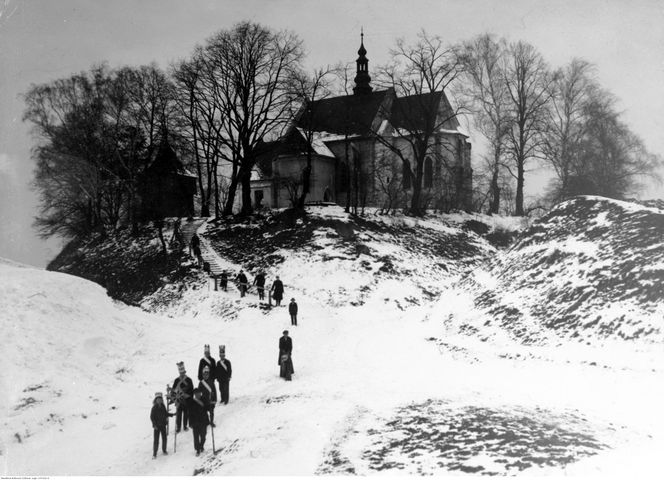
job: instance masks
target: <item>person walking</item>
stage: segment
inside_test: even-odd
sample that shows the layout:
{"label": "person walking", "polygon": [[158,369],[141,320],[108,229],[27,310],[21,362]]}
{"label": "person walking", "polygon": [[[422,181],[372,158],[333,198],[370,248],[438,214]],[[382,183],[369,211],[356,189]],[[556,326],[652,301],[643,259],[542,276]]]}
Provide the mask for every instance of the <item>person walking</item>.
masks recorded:
{"label": "person walking", "polygon": [[156,458],[159,445],[159,439],[161,436],[162,450],[163,454],[167,456],[167,433],[168,417],[176,415],[173,413],[168,413],[168,412],[164,404],[163,397],[161,392],[157,392],[153,400],[153,404],[150,415],[150,419],[153,427],[153,459]]}
{"label": "person walking", "polygon": [[219,345],[219,355],[220,359],[217,363],[216,369],[220,392],[220,403],[227,405],[229,401],[229,385],[232,375],[232,368],[230,360],[227,359],[225,355],[225,345]]}
{"label": "person walking", "polygon": [[191,239],[190,244],[190,253],[194,252],[193,254],[197,260],[198,265],[200,268],[203,264],[203,258],[201,253],[200,244],[200,239],[195,232]]}
{"label": "person walking", "polygon": [[292,360],[292,353],[293,347],[292,338],[290,338],[288,330],[284,330],[279,340],[279,351],[278,364],[280,367],[280,376],[289,382],[291,379],[291,375],[294,374],[294,370]]}
{"label": "person walking", "polygon": [[281,302],[283,298],[284,288],[283,284],[278,275],[276,278],[272,285],[271,289],[272,297],[275,300],[276,306],[280,306]]}
{"label": "person walking", "polygon": [[241,297],[244,297],[246,293],[248,286],[248,280],[246,276],[243,271],[244,270],[240,270],[239,274],[237,275],[236,280],[238,284],[239,290],[240,288]]}
{"label": "person walking", "polygon": [[174,382],[171,391],[171,402],[176,404],[176,433],[180,432],[182,425],[184,426],[184,430],[188,431],[188,421],[189,417],[187,407],[187,400],[190,399],[194,389],[192,380],[186,375],[186,371],[184,366],[184,362],[177,363],[179,375]]}
{"label": "person walking", "polygon": [[291,325],[293,326],[297,326],[297,320],[298,306],[294,298],[292,298],[289,305],[289,312],[291,319]]}
{"label": "person walking", "polygon": [[258,294],[259,298],[259,301],[264,299],[265,281],[266,281],[264,272],[260,271],[255,277],[253,284],[257,287]]}
{"label": "person walking", "polygon": [[224,290],[223,291],[227,292],[228,276],[226,271],[222,271],[221,275],[220,276],[220,288]]}

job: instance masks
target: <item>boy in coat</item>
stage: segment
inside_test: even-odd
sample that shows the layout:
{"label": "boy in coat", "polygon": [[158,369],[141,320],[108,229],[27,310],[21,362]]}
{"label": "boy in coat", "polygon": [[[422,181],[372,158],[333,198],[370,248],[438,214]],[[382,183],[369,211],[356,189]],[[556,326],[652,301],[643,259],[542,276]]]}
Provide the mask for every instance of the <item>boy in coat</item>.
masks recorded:
{"label": "boy in coat", "polygon": [[159,438],[161,435],[162,445],[162,451],[164,455],[167,455],[167,433],[168,417],[176,415],[173,413],[168,413],[163,401],[162,392],[157,392],[153,401],[153,405],[151,410],[150,417],[153,428],[153,459],[156,458],[159,445]]}
{"label": "boy in coat", "polygon": [[206,438],[207,428],[209,424],[207,405],[202,397],[202,392],[197,388],[193,390],[193,397],[189,399],[188,407],[190,424],[193,430],[194,444],[197,456],[203,451]]}
{"label": "boy in coat", "polygon": [[293,326],[297,326],[297,320],[298,306],[293,297],[289,305],[289,312],[291,319],[291,325]]}

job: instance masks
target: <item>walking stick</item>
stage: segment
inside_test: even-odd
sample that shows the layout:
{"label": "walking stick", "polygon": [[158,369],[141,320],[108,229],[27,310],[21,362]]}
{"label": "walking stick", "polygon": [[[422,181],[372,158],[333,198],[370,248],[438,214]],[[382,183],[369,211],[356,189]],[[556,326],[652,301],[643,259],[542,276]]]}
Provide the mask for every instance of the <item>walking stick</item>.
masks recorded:
{"label": "walking stick", "polygon": [[213,450],[213,454],[216,455],[216,451],[214,433],[214,422],[211,421],[210,423],[211,429],[212,442]]}

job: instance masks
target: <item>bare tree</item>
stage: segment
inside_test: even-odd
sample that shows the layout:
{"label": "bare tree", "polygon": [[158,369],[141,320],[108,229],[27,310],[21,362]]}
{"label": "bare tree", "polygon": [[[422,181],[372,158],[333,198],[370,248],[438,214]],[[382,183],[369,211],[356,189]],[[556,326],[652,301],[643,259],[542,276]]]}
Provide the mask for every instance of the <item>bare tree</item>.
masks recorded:
{"label": "bare tree", "polygon": [[216,124],[222,146],[219,154],[238,170],[231,178],[227,202],[223,214],[231,214],[238,183],[242,188],[242,203],[241,214],[250,214],[252,209],[250,181],[251,173],[256,161],[255,149],[258,144],[271,136],[277,136],[284,127],[287,120],[292,97],[289,81],[296,70],[303,55],[300,40],[292,33],[284,31],[276,33],[259,24],[243,21],[229,30],[223,30],[212,36],[200,51],[200,60],[205,67],[203,78],[207,90],[211,92],[210,100],[219,112]]}
{"label": "bare tree", "polygon": [[302,172],[302,191],[293,206],[303,210],[306,199],[310,192],[310,187],[312,171],[312,157],[314,153],[314,145],[316,133],[315,124],[319,101],[330,96],[332,80],[334,70],[329,67],[314,70],[310,75],[303,71],[294,72],[291,81],[291,87],[294,100],[292,107],[293,117],[305,142],[306,165]]}
{"label": "bare tree", "polygon": [[[545,128],[545,121],[546,111],[551,95],[550,87],[551,77],[547,65],[539,52],[530,44],[520,41],[509,45],[505,59],[504,75],[510,102],[510,110],[512,125],[508,133],[508,143],[507,152],[510,157],[510,173],[516,178],[517,184],[515,196],[515,215],[524,216],[524,189],[526,165],[528,161],[539,156],[542,148],[542,134]],[[516,169],[516,174],[512,169]]]}
{"label": "bare tree", "polygon": [[411,198],[410,215],[420,215],[424,213],[422,201],[422,182],[424,174],[424,162],[428,155],[446,163],[446,157],[441,154],[442,149],[452,149],[440,134],[463,109],[459,104],[455,109],[447,101],[445,94],[453,83],[459,79],[464,67],[457,48],[444,45],[442,39],[437,36],[430,37],[423,30],[418,36],[418,40],[412,45],[406,44],[403,39],[398,40],[396,46],[391,52],[392,59],[390,64],[379,69],[377,84],[394,89],[398,97],[409,97],[406,101],[394,103],[393,111],[402,120],[388,132],[379,131],[373,132],[375,140],[404,162],[404,175],[411,177],[413,193]]}
{"label": "bare tree", "polygon": [[467,99],[473,114],[474,125],[487,140],[489,144],[489,155],[484,163],[490,178],[488,186],[489,207],[488,212],[493,215],[500,211],[500,179],[508,133],[511,125],[510,121],[509,96],[503,70],[507,46],[504,39],[497,40],[489,34],[483,34],[464,44],[462,56],[465,68],[465,74],[464,79],[468,80],[462,83],[460,90]]}
{"label": "bare tree", "polygon": [[[179,63],[173,67],[173,76],[176,86],[179,111],[190,152],[194,162],[201,202],[201,216],[210,216],[210,204],[213,199],[215,216],[219,216],[220,210],[217,179],[219,162],[222,157],[222,149],[225,142],[222,129],[223,117],[220,102],[217,97],[221,95],[214,70],[207,65],[204,58],[204,50],[200,47],[196,47],[191,59]],[[237,176],[237,161],[233,166],[233,176]]]}

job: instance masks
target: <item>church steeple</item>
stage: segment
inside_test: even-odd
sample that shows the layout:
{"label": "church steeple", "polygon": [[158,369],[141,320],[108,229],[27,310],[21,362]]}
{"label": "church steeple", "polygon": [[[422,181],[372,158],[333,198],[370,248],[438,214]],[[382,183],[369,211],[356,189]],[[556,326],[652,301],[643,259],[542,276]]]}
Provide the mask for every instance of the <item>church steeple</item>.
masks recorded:
{"label": "church steeple", "polygon": [[358,95],[362,94],[371,93],[372,89],[370,85],[371,78],[368,72],[368,60],[366,56],[367,51],[366,50],[363,43],[363,28],[361,31],[361,44],[358,53],[358,57],[356,61],[357,66],[356,75],[354,80],[356,86],[353,88],[354,94]]}

